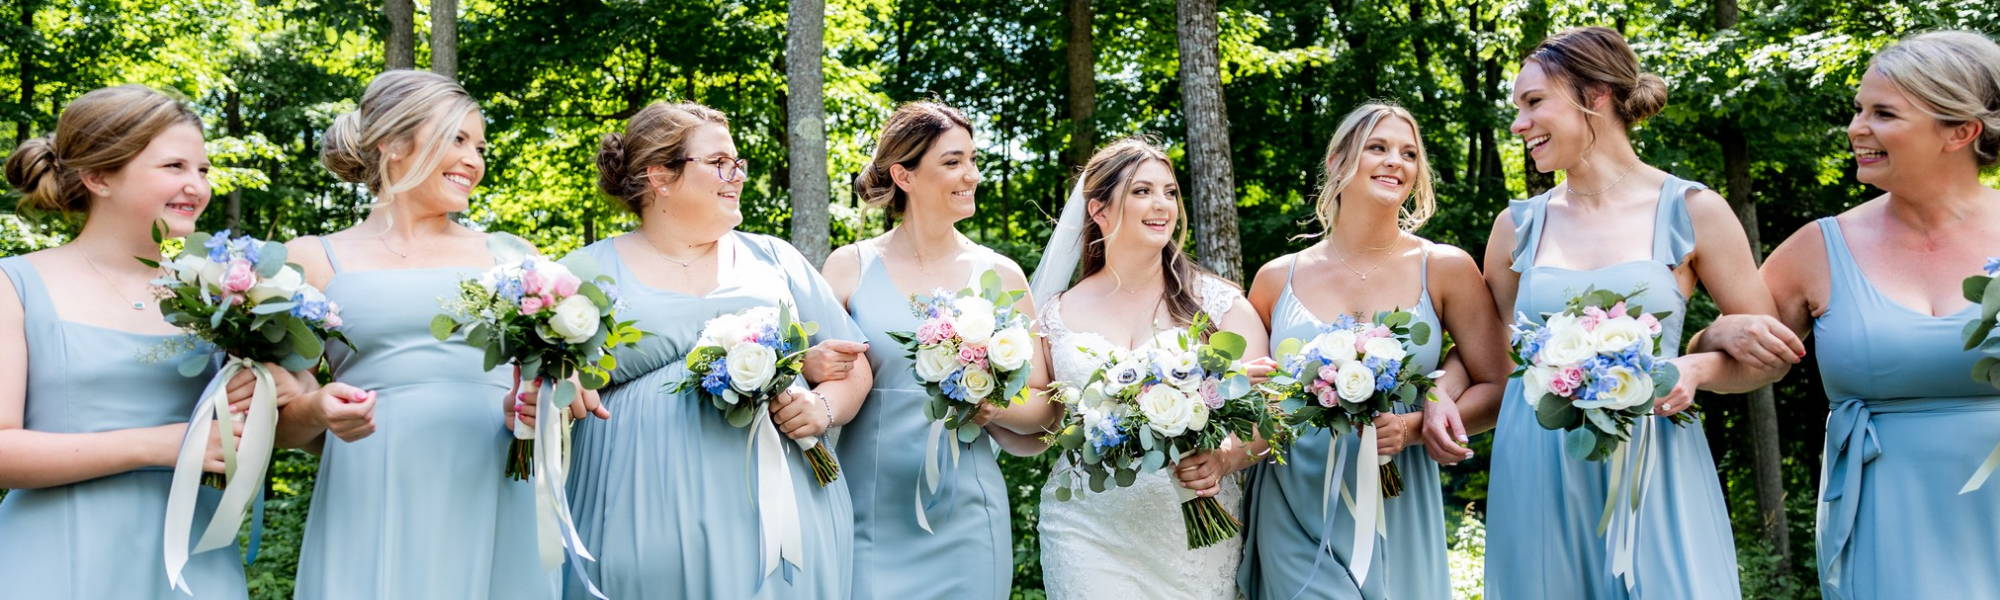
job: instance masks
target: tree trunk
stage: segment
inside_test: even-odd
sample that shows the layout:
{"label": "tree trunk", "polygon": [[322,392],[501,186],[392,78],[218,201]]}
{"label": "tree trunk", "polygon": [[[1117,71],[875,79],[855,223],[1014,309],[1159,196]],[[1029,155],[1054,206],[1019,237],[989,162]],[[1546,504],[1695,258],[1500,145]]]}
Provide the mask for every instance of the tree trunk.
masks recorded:
{"label": "tree trunk", "polygon": [[[227,135],[240,140],[244,134],[244,127],[242,115],[242,102],[240,89],[232,88],[227,91],[225,98],[225,124]],[[242,186],[238,185],[231,189],[227,197],[225,219],[225,228],[239,233],[242,220]]]}
{"label": "tree trunk", "polygon": [[[1750,416],[1753,476],[1762,533],[1778,558],[1778,575],[1788,574],[1790,566],[1789,527],[1784,502],[1783,476],[1778,421],[1773,386],[1763,386],[1748,395],[1748,407]],[[1726,198],[1745,231],[1754,259],[1761,264],[1763,257],[1759,219],[1754,201],[1748,142],[1744,133],[1731,118],[1716,134],[1724,159]],[[1740,11],[1736,0],[1715,0],[1713,7],[1718,31],[1733,29],[1739,24]]]}
{"label": "tree trunk", "polygon": [[1228,281],[1243,282],[1242,261],[1234,193],[1226,103],[1219,75],[1219,33],[1216,0],[1177,0],[1177,22],[1183,109],[1188,129],[1187,165],[1192,185],[1192,217],[1196,225],[1196,251],[1202,264]]}
{"label": "tree trunk", "polygon": [[1068,71],[1068,107],[1072,130],[1071,134],[1069,164],[1071,173],[1078,172],[1096,150],[1096,132],[1094,120],[1095,102],[1095,85],[1093,25],[1094,13],[1089,0],[1067,0],[1068,33],[1065,51]]}
{"label": "tree trunk", "polygon": [[824,0],[791,0],[788,15],[786,56],[789,184],[792,210],[791,242],[816,266],[821,265],[830,251],[829,208],[830,203],[822,64],[825,9]]}
{"label": "tree trunk", "polygon": [[[33,132],[33,115],[37,112],[33,108],[36,90],[33,67],[36,61],[35,51],[38,44],[31,41],[22,44],[17,53],[19,80],[19,104],[23,115],[16,124],[16,148],[27,141]],[[19,0],[19,24],[26,37],[33,38],[35,33],[34,26],[35,0]]]}
{"label": "tree trunk", "polygon": [[459,10],[459,0],[431,0],[431,24],[430,47],[431,70],[450,78],[456,79],[458,66],[457,49],[457,18]]}
{"label": "tree trunk", "polygon": [[387,37],[385,43],[385,65],[387,69],[415,69],[414,5],[411,0],[385,0],[384,11],[388,19]]}

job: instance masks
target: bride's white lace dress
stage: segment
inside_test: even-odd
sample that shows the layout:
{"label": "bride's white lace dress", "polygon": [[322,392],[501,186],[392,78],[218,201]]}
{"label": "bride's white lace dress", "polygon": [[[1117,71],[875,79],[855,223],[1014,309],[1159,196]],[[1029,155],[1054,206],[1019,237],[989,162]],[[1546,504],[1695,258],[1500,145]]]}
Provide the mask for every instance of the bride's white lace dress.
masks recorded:
{"label": "bride's white lace dress", "polygon": [[[1040,497],[1040,537],[1042,566],[1047,595],[1052,599],[1145,599],[1176,598],[1233,600],[1239,597],[1236,578],[1244,544],[1240,535],[1200,550],[1188,550],[1180,509],[1179,485],[1166,470],[1141,473],[1132,487],[1108,486],[1104,493],[1091,493],[1086,486],[1067,502],[1056,500],[1054,483],[1066,475],[1070,463],[1059,459]],[[1061,297],[1057,295],[1042,312],[1056,381],[1081,386],[1098,365],[1077,347],[1088,346],[1105,355],[1118,348],[1098,334],[1066,328],[1060,315]],[[1234,286],[1204,275],[1198,287],[1203,310],[1219,318],[1242,296]],[[1217,500],[1233,515],[1241,520],[1243,493],[1240,473],[1224,477]]]}

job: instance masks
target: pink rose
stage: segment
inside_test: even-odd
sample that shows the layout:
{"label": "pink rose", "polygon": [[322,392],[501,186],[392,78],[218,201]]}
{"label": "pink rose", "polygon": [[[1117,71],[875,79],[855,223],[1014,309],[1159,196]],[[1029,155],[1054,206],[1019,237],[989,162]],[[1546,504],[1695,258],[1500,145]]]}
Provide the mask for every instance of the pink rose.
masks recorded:
{"label": "pink rose", "polygon": [[1199,386],[1200,397],[1205,405],[1212,410],[1220,409],[1224,401],[1220,394],[1219,385],[1217,381],[1213,379],[1204,379]]}
{"label": "pink rose", "polygon": [[547,285],[546,278],[537,271],[531,269],[522,271],[521,280],[524,293],[530,295],[542,295]]}
{"label": "pink rose", "polygon": [[1318,382],[1322,383],[1334,381],[1338,378],[1338,368],[1331,364],[1321,366],[1317,373]]}
{"label": "pink rose", "polygon": [[521,299],[520,314],[525,315],[531,315],[539,311],[547,305],[540,296],[530,295],[524,295]]}
{"label": "pink rose", "polygon": [[1596,309],[1586,309],[1586,315],[1578,318],[1576,322],[1581,329],[1587,332],[1594,331],[1595,326],[1601,321],[1601,316],[1594,316],[1587,313]]}
{"label": "pink rose", "polygon": [[1649,334],[1658,335],[1662,332],[1661,324],[1657,318],[1649,313],[1639,315],[1637,321],[1648,328]]}
{"label": "pink rose", "polygon": [[1615,316],[1623,315],[1627,313],[1629,309],[1624,301],[1621,301],[1617,303],[1608,311],[1610,315]]}
{"label": "pink rose", "polygon": [[582,282],[579,278],[572,274],[565,273],[556,278],[553,284],[554,297],[565,298],[575,295]]}
{"label": "pink rose", "polygon": [[1582,386],[1584,374],[1580,368],[1574,367],[1567,367],[1557,372],[1549,383],[1549,390],[1559,396],[1569,397],[1576,388]]}
{"label": "pink rose", "polygon": [[257,277],[254,268],[248,261],[239,259],[230,262],[222,282],[225,292],[240,293],[248,290],[257,283]]}
{"label": "pink rose", "polygon": [[986,347],[969,344],[965,344],[960,347],[960,351],[958,357],[959,362],[966,364],[979,364],[984,362],[986,358],[987,352]]}
{"label": "pink rose", "polygon": [[1321,386],[1316,393],[1319,403],[1322,407],[1331,408],[1339,405],[1339,397],[1336,391],[1330,386]]}
{"label": "pink rose", "polygon": [[934,319],[925,322],[918,328],[916,337],[919,343],[926,346],[936,344],[943,338],[940,334],[939,329],[942,321]]}
{"label": "pink rose", "polygon": [[322,322],[326,328],[340,328],[343,322],[338,315],[339,306],[336,303],[328,302],[328,306],[327,313]]}
{"label": "pink rose", "polygon": [[935,332],[935,341],[942,341],[956,338],[958,334],[952,321],[944,319],[935,320],[936,325]]}

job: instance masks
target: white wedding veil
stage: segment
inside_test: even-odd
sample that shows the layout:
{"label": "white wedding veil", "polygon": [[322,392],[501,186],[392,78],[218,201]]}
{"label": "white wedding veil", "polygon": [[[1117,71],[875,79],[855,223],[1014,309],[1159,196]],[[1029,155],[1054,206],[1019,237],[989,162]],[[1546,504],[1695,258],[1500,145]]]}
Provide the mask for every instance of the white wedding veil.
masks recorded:
{"label": "white wedding veil", "polygon": [[1038,310],[1045,310],[1050,300],[1070,287],[1071,281],[1082,255],[1084,224],[1087,218],[1084,188],[1085,175],[1080,173],[1055,228],[1045,248],[1044,253],[1031,278],[1030,291]]}

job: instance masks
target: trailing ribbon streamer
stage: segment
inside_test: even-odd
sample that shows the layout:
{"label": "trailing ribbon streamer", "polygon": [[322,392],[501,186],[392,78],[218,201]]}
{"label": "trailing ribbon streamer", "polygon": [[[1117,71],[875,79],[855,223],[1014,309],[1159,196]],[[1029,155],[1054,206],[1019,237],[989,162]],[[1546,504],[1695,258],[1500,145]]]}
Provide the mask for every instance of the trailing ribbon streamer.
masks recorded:
{"label": "trailing ribbon streamer", "polygon": [[1962,495],[1980,489],[1996,468],[2000,468],[2000,445],[1996,445],[1973,475],[1958,493]]}
{"label": "trailing ribbon streamer", "polygon": [[582,568],[582,561],[594,561],[594,557],[587,551],[575,526],[565,490],[569,459],[567,398],[557,398],[557,386],[544,379],[536,401],[538,420],[534,429],[526,429],[518,419],[513,430],[518,439],[533,439],[534,453],[530,483],[535,491],[538,553],[544,570],[551,570],[560,566],[566,555],[573,575],[584,584],[586,591],[596,598],[605,598]]}
{"label": "trailing ribbon streamer", "polygon": [[[193,595],[182,574],[190,555],[189,541],[210,430],[218,430],[226,467],[226,482],[221,499],[199,541],[194,545],[193,554],[234,545],[247,508],[262,489],[274,444],[277,418],[275,382],[265,365],[252,360],[230,357],[211,381],[196,404],[178,453],[168,498],[164,538],[165,566],[171,588]],[[227,398],[227,382],[244,369],[252,372],[255,383],[248,408],[244,415],[244,430],[239,447]]]}
{"label": "trailing ribbon streamer", "polygon": [[[1365,466],[1365,462],[1357,459],[1355,496],[1358,507],[1353,513],[1355,520],[1353,544],[1350,559],[1349,570],[1358,587],[1364,584],[1372,561],[1376,529],[1368,525],[1376,523],[1382,500],[1379,478],[1381,470]],[[1372,422],[1362,427],[1360,444],[1357,448],[1357,456],[1376,452],[1378,442],[1376,429]]]}
{"label": "trailing ribbon streamer", "polygon": [[1641,418],[1635,425],[1633,439],[1615,450],[1609,460],[1610,471],[1607,478],[1607,499],[1598,529],[1598,535],[1604,535],[1612,574],[1623,581],[1629,592],[1636,587],[1635,552],[1640,508],[1658,459],[1654,450],[1655,418]]}
{"label": "trailing ribbon streamer", "polygon": [[[755,486],[752,490],[753,500],[758,506],[761,538],[760,549],[761,555],[759,584],[787,563],[791,567],[783,572],[789,582],[793,571],[803,566],[803,537],[792,475],[786,462],[778,431],[767,410],[759,410],[749,429],[748,442]],[[817,438],[792,440],[804,450],[817,445]]]}
{"label": "trailing ribbon streamer", "polygon": [[[935,505],[938,499],[941,480],[945,479],[944,471],[949,471],[954,476],[962,455],[956,432],[951,433],[952,439],[948,441],[951,460],[950,468],[945,470],[939,446],[939,438],[945,434],[946,421],[937,419],[931,423],[926,438],[923,469],[924,485],[919,486],[914,497],[916,518],[920,527],[928,533],[934,533],[927,515],[927,510]],[[923,492],[926,486],[934,498],[927,504],[923,499]]]}

